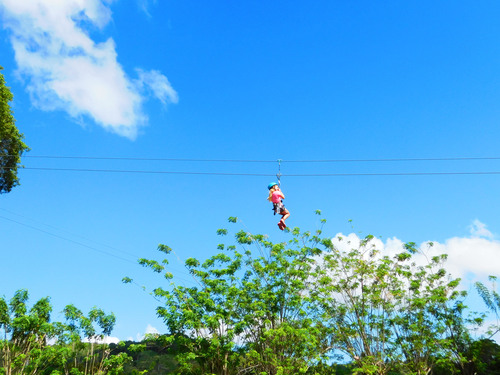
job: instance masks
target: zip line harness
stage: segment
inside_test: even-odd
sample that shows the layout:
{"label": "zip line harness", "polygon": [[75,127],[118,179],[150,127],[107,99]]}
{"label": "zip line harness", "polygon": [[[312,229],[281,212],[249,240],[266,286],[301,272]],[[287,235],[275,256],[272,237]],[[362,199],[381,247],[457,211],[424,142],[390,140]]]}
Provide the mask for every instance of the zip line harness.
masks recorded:
{"label": "zip line harness", "polygon": [[281,161],[283,160],[279,159],[277,160],[278,164],[278,172],[276,176],[277,178],[279,188],[280,187],[281,181],[280,182],[281,174]]}

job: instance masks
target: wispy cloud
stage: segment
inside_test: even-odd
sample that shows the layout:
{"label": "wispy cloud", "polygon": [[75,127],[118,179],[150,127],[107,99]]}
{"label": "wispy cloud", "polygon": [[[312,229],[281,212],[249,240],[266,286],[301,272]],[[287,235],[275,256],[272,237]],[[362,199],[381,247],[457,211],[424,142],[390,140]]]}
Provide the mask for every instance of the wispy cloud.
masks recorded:
{"label": "wispy cloud", "polygon": [[493,234],[487,229],[486,228],[487,226],[483,223],[476,219],[475,219],[471,225],[470,228],[470,232],[474,237],[478,237],[493,238]]}
{"label": "wispy cloud", "polygon": [[157,1],[158,0],[137,0],[137,3],[140,9],[149,17],[151,17],[150,9],[151,5],[155,5]]}
{"label": "wispy cloud", "polygon": [[88,31],[101,29],[109,23],[112,15],[109,4],[113,0],[33,0],[29,1],[1,0],[0,5],[4,27],[10,31],[10,38],[14,51],[19,74],[26,82],[33,104],[38,108],[44,110],[64,110],[74,119],[90,118],[97,124],[114,133],[133,139],[137,136],[139,128],[147,123],[147,116],[143,111],[142,104],[149,94],[165,104],[178,102],[177,94],[165,76],[157,70],[148,71],[138,70],[138,78],[134,79],[128,76],[118,61],[115,43],[111,38],[101,42],[93,41]]}
{"label": "wispy cloud", "polygon": [[141,69],[137,69],[138,75],[139,76],[138,83],[141,88],[145,88],[150,90],[153,95],[164,104],[173,103],[178,103],[178,96],[176,92],[172,87],[170,83],[167,78],[158,71],[154,70],[148,71],[144,71]]}

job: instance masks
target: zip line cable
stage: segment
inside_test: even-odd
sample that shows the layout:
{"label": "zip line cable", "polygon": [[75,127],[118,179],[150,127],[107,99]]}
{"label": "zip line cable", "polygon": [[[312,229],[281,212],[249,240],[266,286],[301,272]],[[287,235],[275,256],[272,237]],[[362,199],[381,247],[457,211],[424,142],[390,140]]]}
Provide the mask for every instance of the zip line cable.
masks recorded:
{"label": "zip line cable", "polygon": [[[259,176],[257,177],[275,176],[271,174],[247,173],[235,173],[213,172],[197,172],[175,171],[163,171],[141,170],[127,170],[105,169],[97,169],[75,168],[59,168],[29,167],[25,167],[22,169],[29,170],[56,171],[86,172],[116,173],[131,173],[154,174],[166,174],[189,175],[206,175],[247,176]],[[8,169],[6,168],[0,167],[0,169]]]}
{"label": "zip line cable", "polygon": [[106,251],[101,250],[96,248],[82,243],[47,231],[15,220],[0,215],[0,218],[32,229],[49,235],[78,245],[100,253],[105,254],[129,263],[136,264],[137,263],[125,258],[116,255]]}
{"label": "zip line cable", "polygon": [[[291,174],[281,174],[281,163],[348,163],[403,162],[444,161],[487,161],[500,160],[500,157],[456,157],[434,158],[395,158],[373,159],[335,159],[313,160],[273,160],[229,159],[198,159],[176,158],[146,158],[124,157],[109,157],[45,155],[28,155],[24,158],[43,159],[103,160],[128,161],[156,161],[179,162],[211,162],[216,163],[220,162],[229,163],[274,163],[278,162],[278,172],[276,176],[280,185],[282,176],[287,177],[324,177],[373,176],[423,176],[452,175],[495,175],[500,174],[500,171],[472,171],[446,172],[374,172],[362,173],[358,172],[348,173],[313,173]],[[185,175],[234,176],[274,177],[274,175],[266,173],[222,172],[193,172],[184,170],[176,171],[131,169],[76,168],[50,167],[29,167],[21,167],[27,170],[76,172],[107,173],[159,174]],[[4,170],[9,168],[0,166],[0,170]]]}
{"label": "zip line cable", "polygon": [[[0,218],[17,224],[49,235],[93,250],[137,265],[138,256],[134,254],[125,251],[85,237],[55,226],[38,221],[3,208],[0,208],[0,210],[34,222],[38,224],[46,226],[55,230],[61,231],[73,236],[79,237],[86,241],[108,248],[122,254],[136,259],[136,261],[134,262],[116,255],[96,248],[71,239],[64,237],[58,235],[36,227],[31,225],[14,220],[0,215]],[[175,270],[178,273],[188,276],[192,276],[190,272]],[[187,282],[191,282],[185,279],[181,279]],[[175,254],[179,260],[181,259]],[[185,264],[182,265],[186,268]]]}
{"label": "zip line cable", "polygon": [[164,161],[187,162],[226,162],[249,163],[268,163],[275,162],[275,160],[256,160],[234,159],[202,159],[180,158],[150,158],[128,157],[103,157],[81,156],[59,156],[25,155],[21,157],[24,158],[51,159],[68,159],[91,160],[113,160],[136,161]]}
{"label": "zip line cable", "polygon": [[[24,219],[49,228],[58,231],[66,233],[66,234],[74,237],[78,237],[85,241],[91,242],[99,246],[105,247],[112,250],[134,258],[138,257],[137,255],[100,242],[91,239],[86,237],[55,226],[50,224],[45,223],[28,217],[0,207],[0,210],[12,215],[14,215]],[[35,229],[42,231],[44,230],[34,227],[30,228]],[[24,223],[20,225],[25,225]]]}
{"label": "zip line cable", "polygon": [[[269,177],[275,177],[275,174],[265,173],[249,173],[203,172],[169,171],[137,170],[96,169],[76,168],[24,167],[25,170],[52,171],[77,172],[110,173],[154,174],[190,175],[234,176]],[[462,172],[401,172],[373,173],[328,173],[306,174],[280,174],[280,177],[348,177],[359,176],[363,177],[368,176],[426,176],[449,175],[499,175],[500,171],[464,171]],[[4,168],[0,167],[0,169],[8,169]]]}
{"label": "zip line cable", "polygon": [[[186,162],[215,162],[238,163],[275,163],[277,160],[263,160],[241,159],[214,159],[168,158],[151,158],[129,157],[102,157],[84,156],[30,155],[25,155],[21,158],[46,159],[70,159],[93,160],[109,160],[144,161],[163,161]],[[278,159],[284,163],[331,163],[354,162],[397,162],[420,161],[463,161],[486,160],[500,160],[500,157],[445,157],[439,158],[399,158],[345,159],[328,159],[294,160],[286,160]],[[14,155],[6,155],[9,156],[16,156]]]}

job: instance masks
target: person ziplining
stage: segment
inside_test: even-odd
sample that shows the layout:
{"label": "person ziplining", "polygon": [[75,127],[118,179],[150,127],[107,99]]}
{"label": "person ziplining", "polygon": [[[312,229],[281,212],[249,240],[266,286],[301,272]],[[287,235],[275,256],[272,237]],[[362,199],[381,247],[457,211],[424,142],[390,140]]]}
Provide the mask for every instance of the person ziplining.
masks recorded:
{"label": "person ziplining", "polygon": [[278,159],[278,172],[276,176],[278,182],[273,182],[268,185],[269,194],[267,200],[273,203],[273,207],[274,215],[278,214],[282,215],[282,217],[278,224],[279,229],[283,230],[286,228],[285,221],[290,215],[290,213],[285,207],[282,201],[285,197],[280,188],[281,170],[281,159]]}
{"label": "person ziplining", "polygon": [[274,215],[278,214],[283,216],[280,220],[277,225],[283,231],[286,227],[285,220],[290,216],[290,212],[286,209],[282,201],[285,197],[280,188],[278,183],[273,182],[268,185],[269,193],[268,200],[273,203],[273,207]]}
{"label": "person ziplining", "polygon": [[281,219],[278,223],[278,227],[283,231],[286,227],[285,220],[290,217],[290,211],[288,211],[282,201],[286,197],[281,190],[281,159],[278,159],[278,173],[275,175],[279,182],[271,182],[267,187],[269,194],[267,200],[273,204],[273,208],[274,214],[281,215]]}

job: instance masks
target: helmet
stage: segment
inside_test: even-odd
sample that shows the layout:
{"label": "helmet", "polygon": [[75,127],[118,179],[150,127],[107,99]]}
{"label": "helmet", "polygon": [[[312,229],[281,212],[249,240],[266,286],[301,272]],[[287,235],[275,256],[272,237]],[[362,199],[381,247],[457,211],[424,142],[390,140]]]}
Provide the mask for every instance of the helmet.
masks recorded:
{"label": "helmet", "polygon": [[271,182],[268,186],[268,190],[269,190],[274,186],[279,184],[275,182]]}

